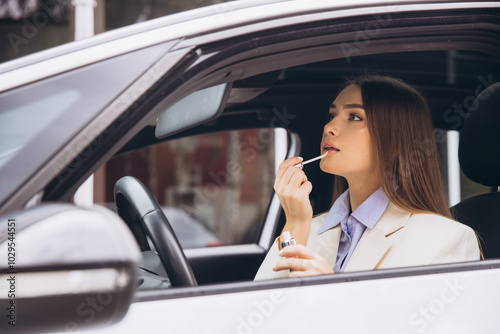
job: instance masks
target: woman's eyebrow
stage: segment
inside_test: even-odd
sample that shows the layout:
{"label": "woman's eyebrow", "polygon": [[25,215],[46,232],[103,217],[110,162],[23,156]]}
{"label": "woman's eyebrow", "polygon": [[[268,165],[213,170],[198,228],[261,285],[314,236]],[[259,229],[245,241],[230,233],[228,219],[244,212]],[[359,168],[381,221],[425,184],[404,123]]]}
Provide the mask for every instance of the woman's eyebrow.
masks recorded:
{"label": "woman's eyebrow", "polygon": [[363,109],[364,111],[364,106],[360,104],[345,104],[344,107],[344,109],[351,109],[356,108]]}
{"label": "woman's eyebrow", "polygon": [[[364,110],[364,106],[360,104],[346,104],[342,107],[345,109],[348,109],[359,108]],[[335,104],[333,102],[330,107],[330,109],[337,109]]]}

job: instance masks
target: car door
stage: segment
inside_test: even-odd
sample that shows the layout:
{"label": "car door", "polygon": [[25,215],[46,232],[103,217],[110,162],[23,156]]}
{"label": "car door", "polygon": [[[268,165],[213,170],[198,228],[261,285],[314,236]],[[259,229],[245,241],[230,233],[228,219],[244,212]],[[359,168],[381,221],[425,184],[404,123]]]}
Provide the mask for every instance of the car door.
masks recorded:
{"label": "car door", "polygon": [[284,330],[294,333],[305,332],[323,333],[333,330],[357,333],[449,333],[495,332],[499,328],[494,316],[499,309],[495,302],[499,296],[498,289],[492,288],[500,275],[499,260],[492,260],[487,262],[467,265],[452,265],[413,269],[381,270],[370,273],[351,273],[296,279],[284,279],[268,282],[215,285],[205,289],[203,293],[197,293],[192,288],[181,291],[160,291],[138,294],[127,315],[122,322],[106,329],[106,333],[118,333],[129,330],[134,331],[159,328],[175,333],[265,333]]}

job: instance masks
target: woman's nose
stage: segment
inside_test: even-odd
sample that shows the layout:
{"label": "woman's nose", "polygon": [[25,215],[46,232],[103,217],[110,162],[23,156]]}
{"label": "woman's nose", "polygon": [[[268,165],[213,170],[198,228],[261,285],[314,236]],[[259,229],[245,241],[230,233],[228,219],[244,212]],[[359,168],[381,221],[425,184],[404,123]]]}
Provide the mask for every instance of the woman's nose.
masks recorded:
{"label": "woman's nose", "polygon": [[324,134],[327,135],[334,136],[338,136],[340,133],[340,127],[339,123],[338,118],[334,118],[324,125]]}

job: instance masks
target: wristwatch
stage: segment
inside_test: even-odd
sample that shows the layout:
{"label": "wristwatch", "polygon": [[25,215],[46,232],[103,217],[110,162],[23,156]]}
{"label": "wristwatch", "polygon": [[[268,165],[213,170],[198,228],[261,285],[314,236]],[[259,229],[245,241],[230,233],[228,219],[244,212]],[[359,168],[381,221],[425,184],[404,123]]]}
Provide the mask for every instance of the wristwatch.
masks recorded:
{"label": "wristwatch", "polygon": [[290,245],[294,245],[296,244],[296,240],[293,238],[291,238],[291,236],[289,232],[288,231],[284,231],[283,234],[283,240],[281,243],[281,248],[282,248],[286,247]]}

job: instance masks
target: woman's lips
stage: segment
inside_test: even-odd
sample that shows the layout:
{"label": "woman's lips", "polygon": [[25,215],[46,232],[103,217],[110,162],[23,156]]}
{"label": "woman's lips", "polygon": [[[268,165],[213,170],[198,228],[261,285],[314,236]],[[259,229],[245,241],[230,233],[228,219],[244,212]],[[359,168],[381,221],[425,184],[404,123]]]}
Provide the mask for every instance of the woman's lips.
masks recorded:
{"label": "woman's lips", "polygon": [[323,149],[322,154],[332,155],[337,153],[340,151],[332,148],[330,149]]}
{"label": "woman's lips", "polygon": [[340,151],[333,143],[326,141],[324,141],[320,144],[322,144],[322,154],[332,155],[335,154]]}

